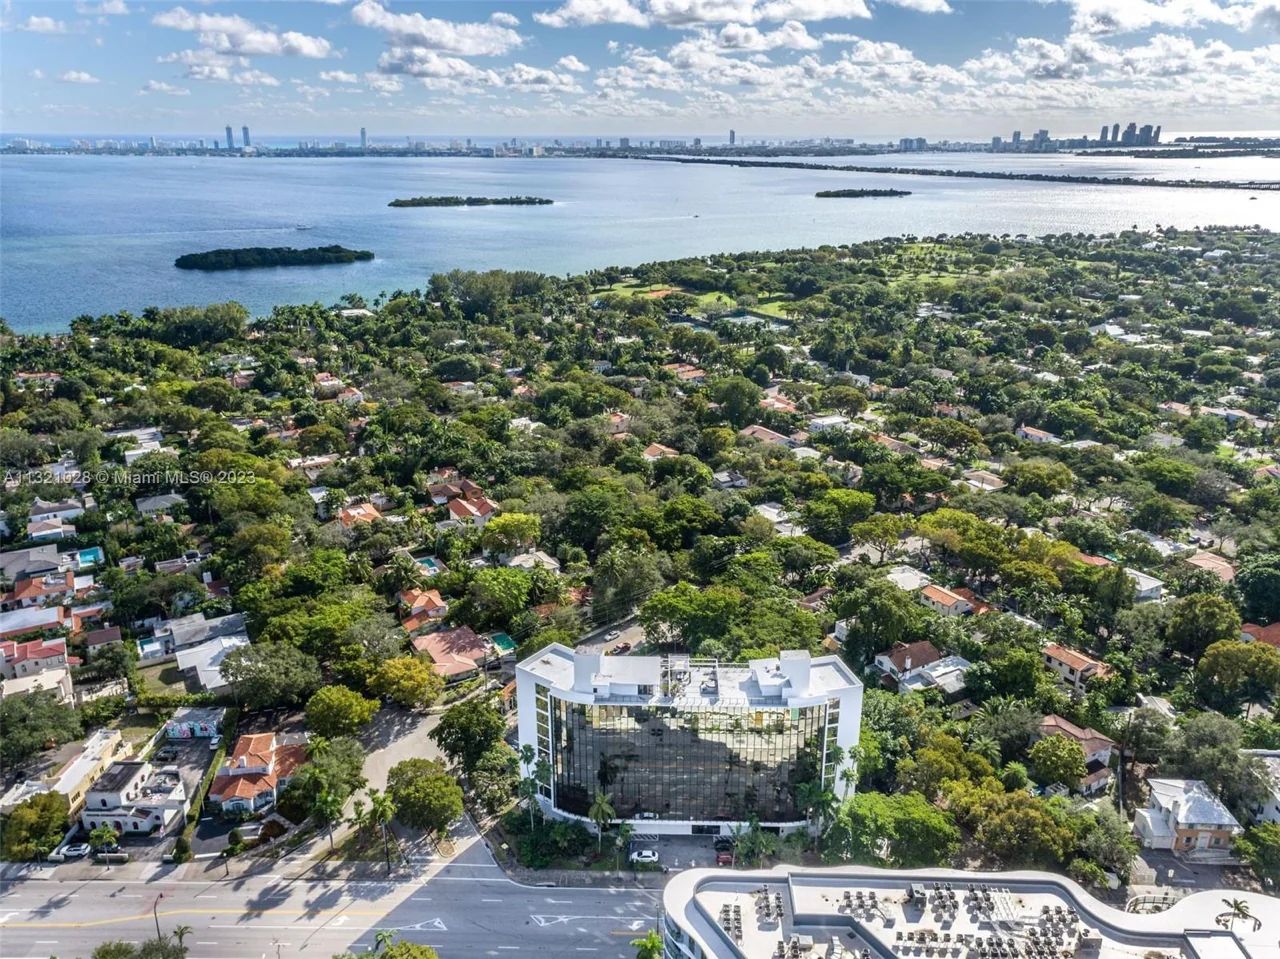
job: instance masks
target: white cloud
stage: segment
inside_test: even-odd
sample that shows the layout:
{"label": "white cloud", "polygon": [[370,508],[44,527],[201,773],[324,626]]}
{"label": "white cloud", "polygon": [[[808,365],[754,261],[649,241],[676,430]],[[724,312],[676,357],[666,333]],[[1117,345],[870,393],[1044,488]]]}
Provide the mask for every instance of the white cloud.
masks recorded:
{"label": "white cloud", "polygon": [[62,21],[50,17],[31,15],[18,26],[19,30],[36,33],[49,34],[66,33],[66,24]]}
{"label": "white cloud", "polygon": [[555,28],[612,24],[645,27],[649,24],[649,18],[628,0],[568,0],[563,5],[553,10],[533,13],[533,19],[542,25]]}
{"label": "white cloud", "polygon": [[40,81],[45,79],[45,75],[44,71],[38,68],[34,68],[28,74],[29,78],[35,80]]}
{"label": "white cloud", "polygon": [[330,82],[347,83],[353,84],[359,82],[359,78],[356,74],[346,71],[334,70],[332,71],[322,71],[319,75],[319,79]]}
{"label": "white cloud", "polygon": [[90,85],[100,83],[100,79],[84,71],[70,70],[59,75],[57,79],[64,83]]}
{"label": "white cloud", "polygon": [[508,27],[497,23],[461,23],[426,17],[418,13],[399,14],[391,12],[374,0],[361,0],[352,8],[352,18],[359,25],[388,33],[398,42],[436,51],[467,56],[495,56],[504,54],[521,46],[524,38]]}
{"label": "white cloud", "polygon": [[557,66],[565,70],[573,72],[588,72],[590,68],[574,55],[570,54],[562,57],[557,61]]}
{"label": "white cloud", "polygon": [[89,3],[77,0],[75,7],[76,11],[82,15],[95,16],[127,15],[131,12],[124,0],[103,0],[99,3]]}
{"label": "white cloud", "polygon": [[490,16],[490,22],[501,26],[512,27],[518,27],[521,21],[518,17],[508,12],[502,11],[497,11]]}
{"label": "white cloud", "polygon": [[802,22],[792,20],[786,22],[776,30],[768,32],[762,32],[754,26],[732,23],[725,25],[715,37],[720,48],[746,51],[761,51],[782,48],[801,50],[812,50],[821,48],[822,41],[810,35]]}
{"label": "white cloud", "polygon": [[565,73],[558,73],[552,70],[534,67],[521,63],[515,63],[511,68],[501,74],[501,85],[508,89],[524,92],[551,93],[581,93],[581,89],[572,75]]}
{"label": "white cloud", "polygon": [[403,83],[399,78],[371,72],[365,74],[365,80],[371,90],[382,96],[388,96],[403,89]]}
{"label": "white cloud", "polygon": [[[946,0],[881,0],[896,6],[924,13],[949,13],[954,12]],[[1127,0],[1119,0],[1119,2],[1127,2]]]}
{"label": "white cloud", "polygon": [[176,86],[163,81],[149,80],[143,86],[139,92],[143,94],[147,94],[154,93],[175,96],[186,96],[191,94],[188,88]]}
{"label": "white cloud", "polygon": [[251,22],[236,15],[192,13],[181,6],[154,16],[152,22],[157,26],[197,33],[200,45],[224,54],[294,56],[319,59],[333,55],[332,46],[327,39],[291,31],[280,33],[258,27]]}

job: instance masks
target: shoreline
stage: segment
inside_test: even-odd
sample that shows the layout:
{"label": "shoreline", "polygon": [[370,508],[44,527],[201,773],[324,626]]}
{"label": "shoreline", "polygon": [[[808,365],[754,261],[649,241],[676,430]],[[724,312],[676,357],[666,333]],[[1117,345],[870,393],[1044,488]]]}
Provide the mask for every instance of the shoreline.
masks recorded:
{"label": "shoreline", "polygon": [[1085,185],[1153,187],[1180,189],[1229,189],[1247,191],[1280,192],[1280,181],[1246,181],[1158,180],[1152,178],[1084,176],[1067,174],[1024,173],[997,171],[823,164],[795,161],[753,161],[744,159],[661,156],[640,156],[626,158],[678,164],[864,173],[904,176],[920,176],[1062,183]]}

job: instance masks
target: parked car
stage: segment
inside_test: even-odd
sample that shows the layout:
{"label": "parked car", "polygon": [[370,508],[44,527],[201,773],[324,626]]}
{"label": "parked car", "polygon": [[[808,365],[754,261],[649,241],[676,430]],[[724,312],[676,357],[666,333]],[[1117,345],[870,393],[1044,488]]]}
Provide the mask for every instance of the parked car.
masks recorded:
{"label": "parked car", "polygon": [[734,856],[732,852],[728,851],[718,851],[716,854],[716,866],[732,866],[734,863]]}
{"label": "parked car", "polygon": [[620,630],[615,629],[606,634],[605,639],[609,642],[619,639],[622,635]]}
{"label": "parked car", "polygon": [[221,741],[221,735],[215,735],[210,739],[209,746],[210,752],[215,751],[219,748]]}
{"label": "parked car", "polygon": [[66,858],[79,858],[88,854],[91,850],[90,844],[84,843],[77,843],[65,846],[62,850],[62,855]]}
{"label": "parked car", "polygon": [[659,815],[655,812],[639,812],[636,817],[637,819],[648,820],[655,820],[659,818]]}
{"label": "parked car", "polygon": [[627,642],[623,642],[616,645],[610,652],[616,655],[621,655],[629,653],[633,648],[631,643]]}
{"label": "parked car", "polygon": [[168,762],[177,758],[178,754],[178,750],[173,747],[164,747],[156,752],[154,757],[157,761]]}
{"label": "parked car", "polygon": [[637,864],[658,864],[659,858],[657,851],[652,849],[639,849],[632,852],[629,857],[631,862]]}

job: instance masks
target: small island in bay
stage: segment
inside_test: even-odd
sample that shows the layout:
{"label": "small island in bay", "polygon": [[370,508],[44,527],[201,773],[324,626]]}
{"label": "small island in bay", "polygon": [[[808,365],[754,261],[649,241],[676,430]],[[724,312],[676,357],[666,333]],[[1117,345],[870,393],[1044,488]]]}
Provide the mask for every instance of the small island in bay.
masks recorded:
{"label": "small island in bay", "polygon": [[911,191],[903,191],[891,189],[843,189],[839,190],[829,190],[819,191],[814,195],[819,198],[857,198],[880,197],[898,197],[911,195]]}
{"label": "small island in bay", "polygon": [[525,205],[551,205],[554,201],[544,198],[529,196],[495,197],[448,196],[421,196],[412,198],[394,199],[388,205],[392,207],[444,207],[506,205],[520,206]]}
{"label": "small island in bay", "polygon": [[353,250],[337,245],[300,249],[288,247],[260,247],[219,249],[180,256],[173,262],[177,268],[184,269],[211,271],[268,267],[343,264],[374,259],[373,252],[365,250]]}

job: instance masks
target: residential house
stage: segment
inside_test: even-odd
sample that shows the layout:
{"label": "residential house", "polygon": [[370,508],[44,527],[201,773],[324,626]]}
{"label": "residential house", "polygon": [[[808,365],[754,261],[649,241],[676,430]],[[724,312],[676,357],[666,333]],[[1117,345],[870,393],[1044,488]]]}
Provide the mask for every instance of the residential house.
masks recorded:
{"label": "residential house", "polygon": [[775,501],[770,503],[757,504],[754,508],[754,512],[762,516],[771,522],[778,536],[799,536],[804,534],[803,527],[794,521],[791,514]]}
{"label": "residential house", "polygon": [[750,483],[746,476],[735,470],[727,470],[713,473],[713,485],[717,490],[742,489],[749,487]]}
{"label": "residential house", "polygon": [[231,754],[226,760],[210,786],[208,800],[225,815],[231,813],[250,814],[274,804],[295,773],[308,760],[305,741],[285,743],[274,733],[242,735],[238,738]]}
{"label": "residential house", "polygon": [[651,463],[661,459],[676,457],[680,454],[676,450],[658,443],[650,443],[642,452],[642,458],[646,461]]}
{"label": "residential house", "polygon": [[103,728],[92,733],[68,761],[46,777],[34,780],[23,780],[16,783],[0,798],[0,815],[8,815],[18,806],[34,796],[53,791],[67,797],[70,815],[76,815],[83,806],[88,790],[109,765],[126,754],[130,747],[118,730]]}
{"label": "residential house", "polygon": [[74,657],[68,657],[65,639],[53,639],[33,640],[25,642],[11,641],[0,642],[0,676],[7,680],[25,677],[78,664],[79,660]]}
{"label": "residential house", "polygon": [[1135,591],[1134,599],[1135,603],[1159,601],[1162,597],[1163,582],[1155,577],[1127,566],[1125,572],[1133,583]]}
{"label": "residential house", "polygon": [[9,679],[0,679],[0,700],[12,697],[24,696],[37,691],[51,691],[55,693],[59,703],[70,706],[73,702],[74,694],[73,682],[67,667],[56,667],[41,672]]}
{"label": "residential house", "polygon": [[176,765],[155,769],[148,761],[132,760],[112,763],[89,788],[80,817],[81,826],[87,831],[103,826],[110,826],[119,834],[132,833],[151,834],[165,831],[176,822],[181,822],[188,809],[187,795]]}
{"label": "residential house", "polygon": [[1033,443],[1044,444],[1061,444],[1061,438],[1051,432],[1032,427],[1022,425],[1017,428],[1015,435],[1019,438]]}
{"label": "residential house", "polygon": [[947,705],[956,705],[966,700],[966,674],[972,663],[958,655],[949,655],[927,664],[914,666],[902,673],[896,684],[900,694],[936,690]]}
{"label": "residential house", "polygon": [[187,647],[178,651],[176,655],[176,663],[179,670],[195,679],[201,689],[210,692],[216,692],[229,684],[220,671],[222,662],[232,650],[249,645],[249,638],[243,633],[216,637],[198,645]]}
{"label": "residential house", "polygon": [[410,589],[402,591],[397,595],[402,613],[401,627],[408,633],[412,635],[434,626],[441,622],[447,615],[449,607],[437,590]]}
{"label": "residential house", "polygon": [[1056,735],[1077,743],[1085,755],[1086,773],[1077,786],[1077,790],[1086,795],[1092,795],[1106,789],[1112,778],[1110,761],[1117,744],[1104,734],[1090,727],[1082,728],[1060,716],[1051,714],[1040,722],[1036,735],[1037,739]]}
{"label": "residential house", "polygon": [[1125,531],[1122,535],[1126,537],[1135,537],[1141,540],[1158,552],[1164,560],[1197,551],[1195,546],[1174,541],[1137,528]]}
{"label": "residential house", "polygon": [[767,393],[759,402],[760,409],[786,414],[793,414],[797,412],[797,407],[795,403],[780,393]]}
{"label": "residential house", "polygon": [[791,447],[798,444],[791,438],[758,424],[753,424],[738,431],[740,437],[757,440],[768,445],[780,445]]}
{"label": "residential house", "polygon": [[0,553],[0,579],[9,583],[15,583],[19,580],[62,571],[64,563],[63,554],[59,553],[56,545],[48,543],[36,546]]}
{"label": "residential house", "polygon": [[492,641],[475,633],[468,625],[451,629],[432,632],[413,638],[412,644],[415,651],[428,657],[437,671],[449,684],[473,676],[495,654]]}
{"label": "residential house", "polygon": [[631,423],[631,417],[627,414],[616,410],[606,413],[606,431],[611,435],[617,435],[629,431]]}
{"label": "residential house", "polygon": [[201,613],[195,613],[164,621],[155,626],[151,636],[137,641],[140,658],[145,661],[154,662],[173,657],[182,650],[196,646],[215,638],[238,636],[248,639],[245,617],[239,613],[208,619]]}
{"label": "residential house", "polygon": [[932,582],[931,578],[925,573],[909,565],[896,565],[886,570],[885,577],[897,587],[907,592],[913,592],[922,589]]}
{"label": "residential house", "polygon": [[817,613],[826,609],[828,599],[835,590],[829,586],[823,586],[797,601],[799,608],[812,613]]}
{"label": "residential house", "polygon": [[1236,573],[1236,568],[1230,561],[1219,555],[1203,550],[1198,550],[1192,555],[1184,559],[1188,564],[1212,573],[1220,580],[1225,583],[1229,583],[1234,580]]}
{"label": "residential house", "polygon": [[1267,783],[1269,792],[1267,798],[1250,810],[1253,823],[1280,823],[1280,750],[1255,749],[1257,750],[1242,750],[1244,754],[1257,757],[1266,768]]}
{"label": "residential house", "polygon": [[1111,673],[1110,667],[1098,660],[1074,649],[1057,644],[1052,642],[1043,649],[1043,656],[1045,664],[1058,675],[1059,681],[1079,693],[1083,693],[1088,682],[1095,678],[1104,678]]}
{"label": "residential house", "polygon": [[504,565],[510,568],[515,568],[529,570],[540,568],[556,573],[561,571],[561,563],[554,557],[542,550],[533,549],[515,555],[506,560]]}
{"label": "residential house", "polygon": [[78,593],[84,593],[92,589],[94,581],[91,575],[78,578],[70,569],[64,572],[46,573],[17,580],[11,590],[0,595],[0,608],[5,610],[39,606],[61,605],[71,602]]}
{"label": "residential house", "polygon": [[935,584],[930,584],[923,587],[917,595],[919,602],[928,607],[947,616],[960,616],[973,612],[974,604],[964,597],[949,589]]}
{"label": "residential house", "polygon": [[1280,621],[1266,626],[1261,626],[1257,624],[1247,623],[1242,626],[1241,637],[1244,641],[1253,641],[1262,642],[1280,649]]}
{"label": "residential house", "polygon": [[140,515],[149,518],[171,514],[175,510],[186,506],[187,502],[183,496],[175,493],[167,493],[154,496],[138,498],[135,502],[136,508]]}
{"label": "residential house", "polygon": [[497,511],[497,505],[482,494],[457,498],[450,500],[447,506],[450,518],[456,523],[483,528]]}
{"label": "residential house", "polygon": [[[886,679],[890,681],[887,685],[898,686],[906,675],[925,666],[938,662],[943,658],[941,652],[929,641],[923,640],[909,644],[897,643],[890,649],[876,655],[874,665]],[[848,626],[845,627],[845,635],[841,635],[840,623],[836,628],[836,637],[842,641],[846,638]]]}
{"label": "residential house", "polygon": [[964,484],[979,492],[994,492],[1006,488],[1007,484],[1000,476],[990,471],[981,469],[970,469],[962,473]]}
{"label": "residential house", "polygon": [[31,521],[27,523],[26,528],[27,538],[39,542],[54,542],[73,538],[78,534],[75,526],[60,519],[50,519],[52,520]]}
{"label": "residential house", "polygon": [[1141,844],[1146,848],[1171,850],[1178,854],[1209,851],[1229,852],[1234,837],[1242,831],[1239,823],[1217,796],[1212,793],[1202,780],[1150,779],[1147,783],[1150,793],[1147,807],[1135,814],[1134,830]]}
{"label": "residential house", "polygon": [[337,521],[344,531],[351,532],[357,525],[374,522],[383,518],[381,513],[372,503],[357,503],[342,507],[338,512]]}
{"label": "residential house", "polygon": [[82,499],[72,499],[57,501],[46,501],[37,496],[31,506],[29,513],[29,523],[42,523],[58,520],[65,522],[76,518],[84,514],[87,509],[93,508],[95,504],[92,496],[87,496]]}
{"label": "residential house", "polygon": [[813,434],[835,429],[839,430],[848,429],[852,424],[849,418],[840,414],[831,413],[815,416],[809,420],[807,426],[808,431]]}
{"label": "residential house", "polygon": [[84,635],[83,644],[87,658],[90,659],[99,652],[111,646],[122,645],[122,637],[121,630],[118,624],[90,631]]}

